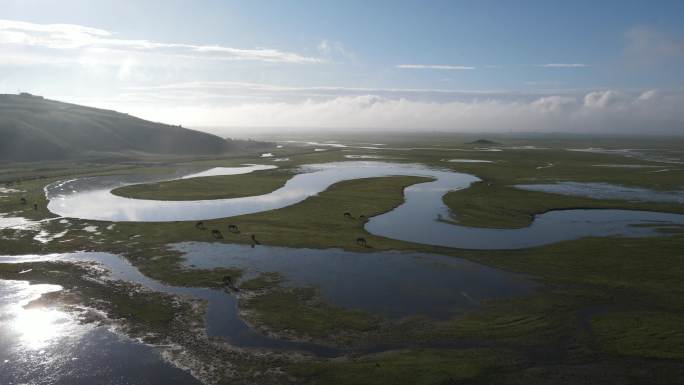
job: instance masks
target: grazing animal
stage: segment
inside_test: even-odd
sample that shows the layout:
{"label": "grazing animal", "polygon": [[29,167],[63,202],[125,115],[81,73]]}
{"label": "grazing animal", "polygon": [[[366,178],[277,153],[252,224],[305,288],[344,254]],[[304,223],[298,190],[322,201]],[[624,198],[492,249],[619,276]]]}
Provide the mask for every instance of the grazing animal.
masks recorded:
{"label": "grazing animal", "polygon": [[205,229],[204,222],[202,221],[200,221],[196,223],[195,226],[198,229],[204,230]]}
{"label": "grazing animal", "polygon": [[27,201],[25,197],[21,197],[20,200],[21,204],[27,204]]}
{"label": "grazing animal", "polygon": [[229,288],[234,291],[239,291],[239,289],[235,284],[231,276],[224,276],[222,279],[223,285]]}
{"label": "grazing animal", "polygon": [[214,229],[210,231],[212,235],[215,239],[223,239],[223,235],[222,234],[219,230]]}
{"label": "grazing animal", "polygon": [[255,234],[251,234],[251,238],[253,242],[253,246],[255,245],[259,245],[260,243],[256,238]]}
{"label": "grazing animal", "polygon": [[228,230],[233,233],[238,233],[240,232],[238,226],[233,224],[229,224],[231,225],[228,225]]}
{"label": "grazing animal", "polygon": [[347,212],[344,212],[343,216],[346,218],[352,218],[352,217],[351,213]]}
{"label": "grazing animal", "polygon": [[356,240],[357,245],[364,246],[362,247],[367,247],[367,243],[366,239],[362,237],[358,237]]}
{"label": "grazing animal", "polygon": [[364,214],[360,214],[362,215],[359,215],[359,220],[363,222],[367,221],[367,219],[365,215]]}

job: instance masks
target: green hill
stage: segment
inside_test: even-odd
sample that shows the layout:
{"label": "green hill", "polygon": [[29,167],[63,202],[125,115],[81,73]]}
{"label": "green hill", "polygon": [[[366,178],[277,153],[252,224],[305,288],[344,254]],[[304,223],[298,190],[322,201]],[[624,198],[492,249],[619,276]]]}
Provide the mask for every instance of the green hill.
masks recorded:
{"label": "green hill", "polygon": [[87,107],[50,100],[28,94],[12,95],[0,95],[0,161],[31,161],[65,159],[104,154],[150,154],[207,155],[223,153],[234,148],[237,144],[214,135],[169,125],[151,122],[125,114],[113,111]]}

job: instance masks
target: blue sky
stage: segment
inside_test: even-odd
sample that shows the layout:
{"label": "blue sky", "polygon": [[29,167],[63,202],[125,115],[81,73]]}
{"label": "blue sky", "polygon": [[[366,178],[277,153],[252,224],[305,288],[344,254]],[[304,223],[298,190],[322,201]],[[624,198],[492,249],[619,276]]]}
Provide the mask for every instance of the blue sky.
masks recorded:
{"label": "blue sky", "polygon": [[634,131],[647,124],[652,131],[684,131],[681,107],[684,84],[684,1],[409,1],[69,1],[3,0],[0,18],[0,92],[28,91],[54,98],[126,111],[146,118],[199,127],[321,127],[480,130],[573,130]]}

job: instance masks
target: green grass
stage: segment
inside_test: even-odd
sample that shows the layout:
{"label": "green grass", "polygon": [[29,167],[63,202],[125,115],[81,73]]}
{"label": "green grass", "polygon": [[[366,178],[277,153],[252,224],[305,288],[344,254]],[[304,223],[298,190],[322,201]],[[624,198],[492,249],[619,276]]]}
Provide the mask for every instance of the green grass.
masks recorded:
{"label": "green grass", "polygon": [[592,329],[596,336],[599,346],[607,351],[618,354],[625,355],[646,357],[684,360],[684,316],[667,313],[631,311],[633,312],[613,312],[596,316],[591,323]]}
{"label": "green grass", "polygon": [[260,273],[257,277],[242,281],[239,283],[239,287],[241,290],[256,291],[260,291],[273,288],[283,281],[283,278],[281,274],[276,272],[269,272],[265,273]]}
{"label": "green grass", "polygon": [[[281,209],[223,219],[205,221],[207,228],[227,229],[228,224],[237,224],[242,234],[226,236],[225,243],[250,243],[250,234],[255,234],[262,244],[277,245],[293,247],[333,248],[338,247],[358,251],[371,251],[381,249],[406,248],[406,243],[372,235],[365,232],[360,216],[372,217],[390,210],[403,202],[403,189],[407,186],[429,180],[421,177],[389,177],[385,178],[370,178],[345,181],[336,184],[327,190],[298,204]],[[368,248],[356,245],[357,237],[365,237],[368,242]],[[353,218],[344,217],[345,212],[351,213]]]}
{"label": "green grass", "polygon": [[292,334],[309,339],[322,340],[328,342],[341,343],[348,346],[358,344],[359,335],[377,327],[380,318],[358,310],[346,309],[325,303],[315,289],[307,287],[273,287],[264,293],[261,293],[241,302],[241,306],[249,310],[247,317],[254,324],[266,326],[268,330],[285,335]]}
{"label": "green grass", "polygon": [[270,170],[266,171],[259,171],[242,175],[235,175],[204,177],[185,179],[154,183],[130,185],[112,190],[112,194],[130,198],[162,200],[203,200],[233,198],[266,194],[283,186],[287,180],[294,175],[290,172],[282,170]]}
{"label": "green grass", "polygon": [[532,223],[534,216],[554,209],[628,209],[684,213],[684,206],[676,204],[643,202],[630,202],[622,200],[603,200],[521,190],[513,187],[484,182],[478,182],[465,189],[447,193],[443,199],[445,203],[450,209],[454,218],[459,224],[475,227],[506,228],[519,228],[528,226]]}
{"label": "green grass", "polygon": [[300,383],[309,384],[325,384],[329,385],[340,384],[369,385],[385,384],[402,385],[424,385],[469,383],[478,377],[495,378],[495,374],[503,368],[510,368],[516,365],[516,357],[508,352],[504,352],[487,349],[472,349],[468,350],[414,350],[388,353],[334,361],[301,363],[288,368],[290,373],[300,378]]}

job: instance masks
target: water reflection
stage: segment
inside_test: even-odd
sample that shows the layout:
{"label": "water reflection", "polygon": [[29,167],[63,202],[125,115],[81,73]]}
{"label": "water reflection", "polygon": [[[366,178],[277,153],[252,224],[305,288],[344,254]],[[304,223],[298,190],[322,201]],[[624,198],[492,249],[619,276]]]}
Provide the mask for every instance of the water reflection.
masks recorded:
{"label": "water reflection", "polygon": [[[351,179],[398,175],[411,175],[442,178],[454,189],[465,187],[479,179],[469,175],[452,172],[432,170],[424,166],[409,164],[397,164],[378,162],[342,162],[303,166],[302,173],[289,179],[282,188],[264,195],[227,199],[196,201],[160,201],[132,199],[111,195],[112,186],[104,187],[95,187],[98,183],[89,183],[93,188],[86,190],[76,188],[77,192],[71,192],[79,181],[73,181],[60,185],[47,186],[49,201],[48,209],[61,216],[95,220],[118,221],[160,221],[199,220],[226,217],[277,209],[297,203],[326,189],[331,185],[338,182]],[[104,186],[101,181],[98,186]]]}
{"label": "water reflection", "polygon": [[26,282],[16,281],[0,281],[0,293],[2,293],[2,304],[0,304],[0,311],[3,323],[8,325],[3,338],[15,338],[22,350],[40,350],[46,347],[58,337],[79,332],[81,328],[78,328],[76,322],[67,314],[52,308],[39,307],[33,308],[24,307],[32,301],[47,293],[61,290],[61,286],[53,285],[30,285]]}
{"label": "water reflection", "polygon": [[253,330],[239,317],[236,298],[222,290],[197,287],[179,287],[165,284],[145,276],[125,259],[117,255],[107,253],[89,252],[77,252],[73,253],[38,255],[6,256],[0,256],[0,263],[14,263],[48,261],[95,262],[106,267],[109,279],[118,280],[139,284],[150,290],[201,299],[207,302],[205,321],[208,335],[212,337],[221,337],[235,346],[261,348],[299,350],[312,352],[321,356],[333,356],[338,354],[337,350],[327,347],[314,344],[281,340],[260,334]]}
{"label": "water reflection", "polygon": [[537,191],[574,196],[580,196],[598,199],[612,199],[675,203],[684,204],[684,191],[659,191],[637,187],[631,187],[605,183],[558,182],[551,184],[532,184],[516,185],[517,188],[532,191]]}
{"label": "water reflection", "polygon": [[199,385],[198,381],[187,373],[164,362],[159,354],[154,348],[131,341],[100,326],[80,324],[74,315],[55,308],[32,305],[26,306],[45,293],[61,290],[59,285],[30,285],[26,282],[0,280],[0,383],[9,385],[20,384],[53,384],[76,385],[105,384],[134,384],[157,383]]}
{"label": "water reflection", "polygon": [[265,272],[278,272],[285,278],[287,284],[318,287],[325,301],[342,307],[359,309],[392,317],[401,317],[413,315],[424,315],[436,318],[447,318],[477,307],[482,300],[524,295],[531,291],[533,283],[524,276],[510,273],[457,258],[433,254],[396,252],[353,253],[337,249],[309,249],[261,246],[256,248],[240,245],[189,242],[174,245],[175,249],[183,252],[186,266],[196,268],[235,267],[245,271],[245,280]]}
{"label": "water reflection", "polygon": [[193,173],[183,176],[182,179],[187,179],[191,178],[212,176],[229,175],[238,175],[250,173],[255,171],[268,170],[277,168],[277,166],[269,165],[248,164],[240,167],[215,167],[208,170],[196,173]]}

